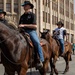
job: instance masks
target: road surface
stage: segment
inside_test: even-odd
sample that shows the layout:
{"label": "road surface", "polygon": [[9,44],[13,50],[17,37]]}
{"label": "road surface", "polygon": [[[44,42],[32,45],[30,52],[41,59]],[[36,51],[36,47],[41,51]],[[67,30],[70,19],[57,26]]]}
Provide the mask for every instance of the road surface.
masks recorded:
{"label": "road surface", "polygon": [[[59,74],[59,75],[63,75],[63,72],[65,68],[65,62],[63,58],[61,56],[60,59],[57,61],[56,66],[58,70]],[[72,61],[70,61],[70,67],[69,72],[68,72],[64,75],[75,75],[75,55],[72,55]],[[37,71],[33,69],[29,69],[27,73],[27,75],[40,75],[38,71],[37,69]],[[4,68],[2,64],[0,64],[0,75],[3,75],[4,71]],[[50,71],[48,71],[46,75],[50,75]],[[32,70],[33,70],[32,72],[28,72]],[[16,73],[15,75],[17,75]],[[54,73],[54,75],[55,75],[55,74]]]}

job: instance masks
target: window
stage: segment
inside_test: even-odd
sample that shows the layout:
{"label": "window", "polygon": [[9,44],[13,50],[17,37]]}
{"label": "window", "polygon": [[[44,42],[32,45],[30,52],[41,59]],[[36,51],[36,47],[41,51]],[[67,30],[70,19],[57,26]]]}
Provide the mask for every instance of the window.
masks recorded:
{"label": "window", "polygon": [[71,34],[71,43],[73,43],[74,36],[75,35]]}
{"label": "window", "polygon": [[43,10],[43,22],[45,22],[45,12]]}
{"label": "window", "polygon": [[52,23],[54,26],[57,22],[57,18],[58,19],[56,16],[52,15]]}
{"label": "window", "polygon": [[45,1],[46,0],[43,0],[43,6]]}
{"label": "window", "polygon": [[11,12],[11,3],[6,3],[6,10],[7,12]]}
{"label": "window", "polygon": [[15,0],[14,3],[14,12],[17,13],[18,13],[18,0]]}
{"label": "window", "polygon": [[66,28],[69,29],[69,23],[70,22],[66,21]]}
{"label": "window", "polygon": [[74,8],[72,3],[70,3],[70,12],[71,12],[70,14],[72,21],[73,19]]}
{"label": "window", "polygon": [[67,33],[67,41],[69,41],[69,33]]}
{"label": "window", "polygon": [[52,2],[52,9],[56,11],[58,11],[58,3],[56,2]]}
{"label": "window", "polygon": [[71,30],[74,30],[74,25],[75,24],[71,23]]}
{"label": "window", "polygon": [[7,12],[11,12],[11,0],[7,0],[6,5],[6,10]]}
{"label": "window", "polygon": [[66,5],[66,8],[65,13],[66,11],[66,16],[69,17],[69,0],[65,0],[66,2],[65,1]]}
{"label": "window", "polygon": [[43,11],[43,22],[46,22],[47,24],[47,12]]}
{"label": "window", "polygon": [[3,0],[0,0],[0,9],[3,9]]}
{"label": "window", "polygon": [[64,0],[60,0],[60,13],[64,15]]}
{"label": "window", "polygon": [[50,23],[50,13],[48,13],[48,23]]}
{"label": "window", "polygon": [[35,2],[37,1],[35,0],[34,0]]}
{"label": "window", "polygon": [[50,1],[47,2],[49,3],[47,3],[49,8],[50,8]]}

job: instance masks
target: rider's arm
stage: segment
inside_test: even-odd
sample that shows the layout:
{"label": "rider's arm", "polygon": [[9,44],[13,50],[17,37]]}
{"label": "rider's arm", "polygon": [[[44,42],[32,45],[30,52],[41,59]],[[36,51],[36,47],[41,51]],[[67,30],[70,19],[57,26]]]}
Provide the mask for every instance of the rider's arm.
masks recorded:
{"label": "rider's arm", "polygon": [[20,24],[19,27],[23,27],[30,28],[36,29],[37,27],[37,25],[31,24]]}

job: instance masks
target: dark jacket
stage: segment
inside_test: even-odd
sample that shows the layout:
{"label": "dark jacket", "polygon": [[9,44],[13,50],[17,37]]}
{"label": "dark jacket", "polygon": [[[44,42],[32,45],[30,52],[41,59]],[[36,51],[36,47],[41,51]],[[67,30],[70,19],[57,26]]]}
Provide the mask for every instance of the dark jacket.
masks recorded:
{"label": "dark jacket", "polygon": [[0,19],[0,22],[4,23],[5,25],[9,25],[8,24],[7,20],[3,19]]}

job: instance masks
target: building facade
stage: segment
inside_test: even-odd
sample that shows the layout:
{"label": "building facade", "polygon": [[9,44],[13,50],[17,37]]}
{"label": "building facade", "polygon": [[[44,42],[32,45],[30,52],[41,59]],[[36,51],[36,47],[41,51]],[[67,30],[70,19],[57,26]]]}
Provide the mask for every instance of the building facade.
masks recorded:
{"label": "building facade", "polygon": [[[61,20],[64,24],[64,25],[67,30],[67,40],[69,40],[72,44],[75,40],[74,41],[75,37],[75,33],[74,35],[75,30],[74,21],[74,0],[28,0],[31,1],[34,5],[34,9],[32,11],[36,14],[37,24],[38,26],[37,31],[39,35],[39,31],[43,31],[43,29],[50,29],[52,35],[52,31],[56,28],[56,23]],[[22,9],[21,4],[26,0],[0,0],[0,8],[4,9],[7,13],[7,17],[12,20],[17,24],[18,24],[19,18],[24,12],[23,7]]]}

